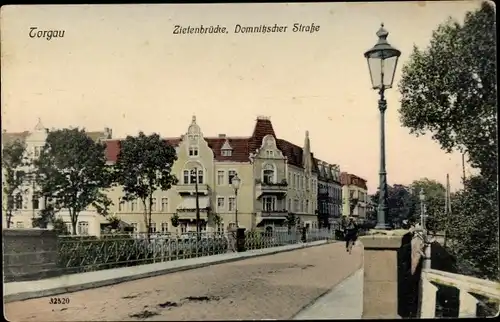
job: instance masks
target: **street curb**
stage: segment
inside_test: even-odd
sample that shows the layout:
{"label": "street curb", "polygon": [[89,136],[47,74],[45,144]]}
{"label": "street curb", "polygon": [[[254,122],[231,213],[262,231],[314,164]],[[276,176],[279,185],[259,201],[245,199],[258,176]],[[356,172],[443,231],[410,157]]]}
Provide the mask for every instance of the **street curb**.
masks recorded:
{"label": "street curb", "polygon": [[356,274],[359,270],[363,269],[363,260],[361,264],[358,268],[357,268],[345,278],[341,280],[336,284],[332,287],[323,292],[322,293],[300,309],[295,314],[291,316],[288,320],[293,320],[303,312],[308,309],[312,306],[318,301],[325,296],[331,292],[339,285],[344,281],[350,278]]}
{"label": "street curb", "polygon": [[[288,246],[280,246],[276,249],[270,252],[260,253],[249,251],[239,253],[234,257],[208,262],[199,263],[176,267],[171,267],[154,271],[119,277],[105,279],[98,281],[73,285],[65,287],[58,287],[49,289],[15,293],[2,296],[5,303],[49,296],[75,292],[90,289],[102,287],[140,279],[200,268],[209,266],[216,265],[238,261],[252,258],[277,254],[312,247],[325,245],[337,241],[327,240],[318,241],[301,244],[297,244],[298,247],[293,248],[279,249],[279,248]],[[108,270],[108,271],[115,270],[119,273],[120,268]],[[6,284],[4,284],[4,293],[5,295]],[[145,264],[148,265],[157,265],[155,264]]]}

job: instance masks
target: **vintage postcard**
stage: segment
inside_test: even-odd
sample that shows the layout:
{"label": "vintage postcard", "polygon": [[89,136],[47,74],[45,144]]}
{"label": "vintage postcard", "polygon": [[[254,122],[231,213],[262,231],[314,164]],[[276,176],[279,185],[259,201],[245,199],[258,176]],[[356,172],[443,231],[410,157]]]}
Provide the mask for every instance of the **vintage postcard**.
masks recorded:
{"label": "vintage postcard", "polygon": [[372,2],[65,5],[10,5],[1,7],[2,219],[5,317],[11,321],[222,320],[482,317],[497,315],[499,302],[497,160],[496,6],[487,1]]}

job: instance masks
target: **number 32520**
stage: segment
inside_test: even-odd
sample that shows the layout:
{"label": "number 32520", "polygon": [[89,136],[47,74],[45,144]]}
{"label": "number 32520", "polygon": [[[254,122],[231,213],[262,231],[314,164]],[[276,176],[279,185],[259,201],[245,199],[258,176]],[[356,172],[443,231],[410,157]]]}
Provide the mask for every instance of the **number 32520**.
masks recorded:
{"label": "number 32520", "polygon": [[49,304],[68,304],[70,303],[70,299],[69,298],[55,297],[51,297],[49,301]]}

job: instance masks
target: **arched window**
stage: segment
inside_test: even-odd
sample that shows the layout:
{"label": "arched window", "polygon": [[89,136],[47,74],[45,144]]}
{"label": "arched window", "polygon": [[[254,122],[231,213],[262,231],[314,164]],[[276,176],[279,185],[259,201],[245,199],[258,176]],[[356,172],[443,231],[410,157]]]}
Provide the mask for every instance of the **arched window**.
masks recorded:
{"label": "arched window", "polygon": [[201,169],[193,168],[195,169],[187,169],[183,170],[183,183],[186,184],[196,184],[194,183],[203,184],[204,182],[204,171]]}
{"label": "arched window", "polygon": [[270,164],[266,164],[263,169],[263,177],[262,179],[263,183],[268,184],[275,183],[275,174],[274,167]]}

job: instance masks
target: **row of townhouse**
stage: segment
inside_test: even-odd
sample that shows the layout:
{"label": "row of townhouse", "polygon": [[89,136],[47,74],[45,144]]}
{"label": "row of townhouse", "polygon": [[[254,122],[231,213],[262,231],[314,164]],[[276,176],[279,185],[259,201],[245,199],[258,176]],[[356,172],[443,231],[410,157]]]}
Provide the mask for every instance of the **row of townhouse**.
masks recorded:
{"label": "row of townhouse", "polygon": [[[236,213],[239,226],[250,229],[285,225],[289,213],[295,214],[300,224],[316,228],[332,222],[346,212],[345,190],[342,186],[342,176],[339,166],[314,158],[307,130],[302,148],[276,136],[270,118],[258,116],[252,135],[245,137],[232,137],[220,134],[216,137],[204,137],[194,115],[185,134],[179,137],[164,139],[175,148],[178,159],[174,164],[172,170],[180,181],[168,191],[157,190],[153,196],[152,221],[150,229],[154,232],[183,232],[196,230],[196,204],[198,200],[202,231],[223,231],[231,224],[236,223]],[[141,233],[146,229],[141,202],[135,201],[124,202],[122,188],[116,187],[106,191],[113,204],[110,212]],[[18,195],[15,202],[16,208],[12,221],[15,228],[31,228],[31,218],[37,216],[38,210],[43,208],[43,201],[33,197],[34,188],[27,182],[26,193]],[[37,157],[49,131],[39,122],[33,131],[17,133],[2,132],[2,145],[18,138],[26,143],[28,154],[33,158]],[[90,209],[80,213],[77,233],[99,235],[108,220]],[[116,162],[120,147],[120,139],[113,139],[111,130],[107,128],[102,132],[89,132],[93,139],[105,142],[107,159],[110,164]],[[179,219],[179,227],[172,227],[171,219],[175,213]],[[237,192],[232,182],[235,175],[241,180]],[[69,215],[63,211],[58,214],[69,224]]]}

